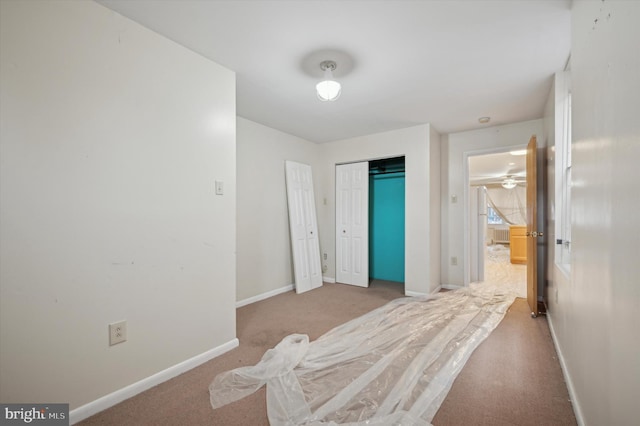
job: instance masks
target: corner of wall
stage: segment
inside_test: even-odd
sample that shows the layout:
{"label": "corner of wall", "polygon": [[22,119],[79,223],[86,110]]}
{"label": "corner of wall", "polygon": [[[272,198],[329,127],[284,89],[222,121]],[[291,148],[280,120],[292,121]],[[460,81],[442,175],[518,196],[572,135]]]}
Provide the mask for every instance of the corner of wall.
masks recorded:
{"label": "corner of wall", "polygon": [[429,229],[430,227],[430,285],[432,291],[440,286],[442,282],[441,273],[441,247],[442,241],[441,234],[441,212],[442,208],[441,203],[441,136],[430,124],[429,147],[430,151],[429,174],[429,184],[430,196],[429,200],[430,220]]}
{"label": "corner of wall", "polygon": [[324,199],[322,195],[323,179],[318,145],[303,139],[243,118],[239,118],[237,140],[237,190],[238,194],[237,209],[237,252],[236,271],[237,277],[236,302],[245,303],[273,295],[289,287],[294,280],[288,217],[288,210],[285,177],[285,161],[290,160],[311,165],[312,170],[319,231],[322,236]]}
{"label": "corner of wall", "polygon": [[447,259],[449,258],[449,205],[448,201],[449,187],[449,134],[444,134],[440,136],[440,233],[441,237],[440,248],[440,279],[441,283],[445,283],[449,282],[449,275]]}

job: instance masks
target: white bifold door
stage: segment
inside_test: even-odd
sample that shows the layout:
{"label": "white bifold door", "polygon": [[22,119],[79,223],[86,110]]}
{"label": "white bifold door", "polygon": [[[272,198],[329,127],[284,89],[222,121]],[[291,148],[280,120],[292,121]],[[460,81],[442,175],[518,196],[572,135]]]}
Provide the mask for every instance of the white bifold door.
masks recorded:
{"label": "white bifold door", "polygon": [[336,165],[336,281],[340,283],[368,287],[369,281],[368,224],[369,202],[368,176],[369,172],[369,162]]}
{"label": "white bifold door", "polygon": [[317,224],[313,186],[312,171],[309,165],[286,160],[285,167],[290,229],[296,293],[301,293],[322,286],[322,275]]}

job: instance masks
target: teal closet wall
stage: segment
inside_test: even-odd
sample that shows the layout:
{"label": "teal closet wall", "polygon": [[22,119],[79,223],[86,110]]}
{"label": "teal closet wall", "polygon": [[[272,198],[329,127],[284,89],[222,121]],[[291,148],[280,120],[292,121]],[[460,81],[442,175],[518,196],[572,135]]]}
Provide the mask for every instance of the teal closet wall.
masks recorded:
{"label": "teal closet wall", "polygon": [[369,180],[369,273],[371,278],[391,281],[404,282],[405,246],[405,172],[400,172],[383,174],[370,175]]}

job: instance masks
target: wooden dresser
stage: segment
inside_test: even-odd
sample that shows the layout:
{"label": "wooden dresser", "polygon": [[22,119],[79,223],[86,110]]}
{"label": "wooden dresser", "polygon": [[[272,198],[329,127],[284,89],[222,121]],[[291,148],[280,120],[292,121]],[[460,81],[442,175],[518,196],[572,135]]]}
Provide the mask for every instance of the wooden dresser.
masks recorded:
{"label": "wooden dresser", "polygon": [[513,264],[527,264],[527,248],[526,225],[511,225],[510,228],[510,262]]}

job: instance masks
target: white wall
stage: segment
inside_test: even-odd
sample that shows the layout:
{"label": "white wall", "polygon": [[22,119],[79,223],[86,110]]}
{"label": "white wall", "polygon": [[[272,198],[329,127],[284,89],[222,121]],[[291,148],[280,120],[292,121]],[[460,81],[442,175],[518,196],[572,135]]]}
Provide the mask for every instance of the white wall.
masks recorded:
{"label": "white wall", "polygon": [[640,341],[637,320],[640,309],[640,263],[636,252],[640,244],[640,226],[638,221],[640,169],[637,164],[640,154],[640,58],[638,47],[640,36],[640,2],[626,1],[590,2],[573,2],[572,19],[572,180],[572,238],[571,275],[569,280],[562,280],[562,272],[555,268],[555,285],[560,289],[557,301],[551,304],[549,316],[565,366],[578,417],[587,425],[619,425],[636,424],[640,389]]}
{"label": "white wall", "polygon": [[[235,339],[235,74],[90,1],[7,2],[1,1],[1,94],[0,265],[0,401],[5,402],[68,402],[73,409]],[[108,322],[128,320],[128,342],[108,347]],[[224,180],[225,195],[214,196],[214,180]]]}
{"label": "white wall", "polygon": [[440,182],[439,157],[439,135],[428,124],[392,131],[322,144],[323,169],[320,175],[323,180],[321,187],[321,202],[318,211],[321,240],[321,250],[328,255],[326,276],[335,278],[335,168],[336,164],[402,156],[405,156],[406,177],[405,260],[405,291],[409,294],[426,294],[436,289],[440,285],[439,272],[440,257],[439,250],[439,218],[438,214]]}
{"label": "white wall", "polygon": [[[412,201],[407,200],[407,222],[411,216],[412,229],[431,236],[422,241],[408,237],[407,250],[417,255],[407,255],[407,274],[412,276],[405,288],[416,293],[427,293],[436,288],[440,281],[439,255],[440,239],[440,207],[439,134],[427,125],[386,133],[319,145],[239,117],[237,123],[238,202],[237,207],[238,228],[237,241],[237,300],[242,304],[282,290],[293,283],[293,276],[284,173],[284,160],[292,160],[310,164],[313,168],[317,211],[322,253],[327,253],[327,259],[321,259],[326,271],[324,275],[330,281],[335,280],[335,164],[340,163],[407,155],[407,161],[414,169],[411,181]],[[422,259],[432,258],[430,264]]]}
{"label": "white wall", "polygon": [[[471,155],[496,152],[525,147],[532,135],[538,135],[538,146],[543,145],[543,119],[492,127],[484,129],[450,134],[443,138],[441,161],[442,165],[442,231],[443,236],[441,246],[442,259],[441,266],[441,281],[443,285],[462,286],[468,283],[468,266],[465,273],[465,264],[468,264],[468,242],[469,236],[467,216],[468,187],[465,183],[468,178],[467,157]],[[457,266],[453,266],[450,261],[452,257],[457,257]],[[456,201],[451,200],[455,196]]]}
{"label": "white wall", "polygon": [[429,190],[429,239],[430,243],[429,254],[429,281],[430,285],[429,290],[431,292],[438,288],[441,284],[441,256],[440,252],[441,240],[441,168],[440,162],[441,158],[441,138],[438,132],[431,126],[429,126],[430,133],[429,140],[429,176],[428,180]]}
{"label": "white wall", "polygon": [[285,160],[291,160],[312,165],[317,208],[321,207],[318,188],[319,152],[321,146],[302,139],[239,117],[237,121],[237,270],[237,298],[238,302],[279,290],[294,283],[289,229],[285,177]]}

